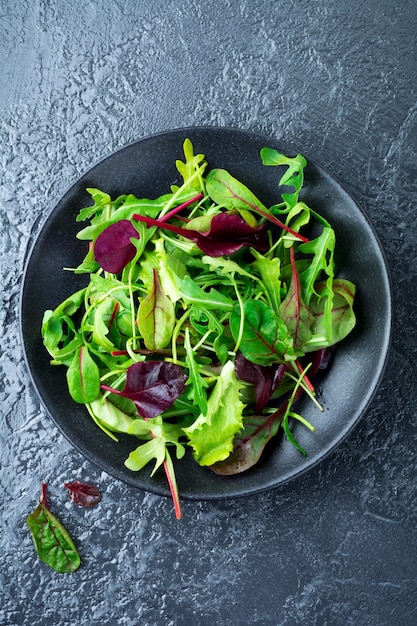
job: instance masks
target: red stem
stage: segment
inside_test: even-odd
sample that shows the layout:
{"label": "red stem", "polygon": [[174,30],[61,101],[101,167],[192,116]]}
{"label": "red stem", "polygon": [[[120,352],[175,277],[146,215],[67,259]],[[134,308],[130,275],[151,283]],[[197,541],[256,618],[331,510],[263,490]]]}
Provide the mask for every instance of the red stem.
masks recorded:
{"label": "red stem", "polygon": [[41,495],[40,499],[40,503],[48,510],[50,510],[47,494],[47,485],[46,483],[42,483]]}
{"label": "red stem", "polygon": [[261,209],[259,207],[255,207],[256,211],[257,211],[267,219],[278,226],[282,229],[286,231],[305,243],[308,243],[309,241],[307,238],[292,229],[279,220],[274,216],[265,212]]}
{"label": "red stem", "polygon": [[164,222],[168,220],[182,210],[191,204],[200,200],[203,198],[203,194],[199,193],[194,197],[187,201],[179,205],[171,210],[163,216],[158,219],[162,222]]}
{"label": "red stem", "polygon": [[117,300],[116,302],[109,322],[108,327],[110,329],[114,321],[118,311],[120,304]]}
{"label": "red stem", "polygon": [[159,219],[155,219],[145,216],[138,214],[133,214],[132,219],[146,223],[149,226],[156,226],[170,231],[183,236],[190,239],[194,239],[200,235],[199,231],[192,230],[188,230],[165,222]]}
{"label": "red stem", "polygon": [[168,465],[165,460],[163,464],[169,486],[174,506],[175,515],[177,520],[181,519],[182,515],[181,504],[176,490],[175,485],[170,472]]}
{"label": "red stem", "polygon": [[[304,373],[303,377],[308,388],[313,392],[315,391],[315,387],[314,386],[311,382],[310,380],[305,373]],[[295,362],[298,370],[300,374],[302,374],[304,370],[304,369],[298,359]]]}

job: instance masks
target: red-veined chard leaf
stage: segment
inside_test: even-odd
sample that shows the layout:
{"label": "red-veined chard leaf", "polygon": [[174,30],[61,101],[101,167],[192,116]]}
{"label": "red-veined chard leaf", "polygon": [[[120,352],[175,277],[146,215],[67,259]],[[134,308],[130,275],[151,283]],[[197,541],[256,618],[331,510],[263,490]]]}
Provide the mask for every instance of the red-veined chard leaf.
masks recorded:
{"label": "red-veined chard leaf", "polygon": [[212,169],[206,177],[206,188],[209,195],[216,203],[230,210],[247,211],[255,212],[282,229],[292,234],[295,238],[305,242],[309,241],[305,237],[294,231],[273,215],[246,186],[231,175],[227,170],[221,169]]}
{"label": "red-veined chard leaf", "polygon": [[231,314],[230,321],[230,326],[233,337],[237,343],[240,339],[239,347],[244,356],[251,362],[261,365],[269,365],[293,358],[294,354],[292,339],[284,322],[263,302],[257,300],[245,301],[241,309],[240,305],[236,305]]}
{"label": "red-veined chard leaf", "polygon": [[77,349],[70,365],[67,371],[67,381],[70,394],[73,399],[78,403],[85,404],[93,401],[99,396],[100,386],[100,372],[98,366],[91,356],[87,347],[84,345]]}
{"label": "red-veined chard leaf", "polygon": [[286,296],[280,306],[280,317],[285,323],[293,339],[295,348],[299,348],[307,342],[311,335],[310,327],[312,322],[313,317],[308,308],[305,304],[302,296],[299,278],[294,255],[294,248],[290,247],[290,252],[292,276],[289,288]]}
{"label": "red-veined chard leaf", "polygon": [[97,505],[101,500],[102,496],[100,490],[94,485],[76,480],[71,483],[64,483],[64,486],[68,489],[70,497],[74,503],[85,508],[91,508]]}
{"label": "red-veined chard leaf", "polygon": [[68,532],[55,516],[50,511],[46,495],[46,484],[44,483],[42,487],[42,495],[39,503],[33,512],[27,518],[27,523],[31,532],[36,551],[40,559],[50,567],[56,571],[62,573],[69,573],[77,570],[81,563],[79,555],[75,546]]}
{"label": "red-veined chard leaf", "polygon": [[170,342],[175,324],[176,320],[174,306],[172,302],[165,294],[161,286],[157,270],[153,269],[153,283],[150,290],[141,302],[138,310],[137,319],[138,327],[144,341],[145,345],[148,350],[154,350],[163,349]]}
{"label": "red-veined chard leaf", "polygon": [[94,244],[94,255],[101,268],[111,273],[116,274],[120,272],[134,257],[136,253],[136,249],[130,240],[133,238],[138,239],[139,235],[132,223],[128,220],[122,220],[112,224],[105,229],[98,237]]}
{"label": "red-veined chard leaf", "polygon": [[169,362],[151,360],[135,363],[128,368],[125,387],[122,392],[102,384],[102,388],[130,399],[134,402],[140,415],[145,418],[152,418],[167,410],[172,404],[183,392],[187,378],[183,369],[179,366]]}

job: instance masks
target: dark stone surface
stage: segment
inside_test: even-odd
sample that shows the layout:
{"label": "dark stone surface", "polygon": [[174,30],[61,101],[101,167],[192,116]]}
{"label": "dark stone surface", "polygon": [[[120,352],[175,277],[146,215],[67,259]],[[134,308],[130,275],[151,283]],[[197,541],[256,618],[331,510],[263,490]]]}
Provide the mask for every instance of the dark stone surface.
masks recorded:
{"label": "dark stone surface", "polygon": [[[246,625],[413,626],[417,621],[417,457],[415,373],[416,334],[417,97],[416,0],[324,1],[191,1],[119,2],[43,0],[33,3],[5,0],[1,12],[1,239],[2,303],[0,310],[2,353],[0,364],[2,554],[0,624],[63,625]],[[204,124],[229,126],[265,132],[292,144],[324,165],[346,185],[368,213],[383,243],[392,275],[395,307],[395,337],[384,379],[368,413],[340,447],[317,468],[285,488],[244,499],[215,502],[184,502],[184,520],[176,522],[169,500],[130,488],[96,469],[70,446],[48,419],[29,382],[18,337],[19,292],[26,255],[46,215],[72,182],[101,157],[133,140],[171,128]],[[36,504],[42,480],[48,483],[52,507],[76,539],[84,565],[73,575],[59,575],[37,561],[25,520]],[[104,493],[101,505],[91,511],[71,505],[61,483],[78,478],[97,483]]]}

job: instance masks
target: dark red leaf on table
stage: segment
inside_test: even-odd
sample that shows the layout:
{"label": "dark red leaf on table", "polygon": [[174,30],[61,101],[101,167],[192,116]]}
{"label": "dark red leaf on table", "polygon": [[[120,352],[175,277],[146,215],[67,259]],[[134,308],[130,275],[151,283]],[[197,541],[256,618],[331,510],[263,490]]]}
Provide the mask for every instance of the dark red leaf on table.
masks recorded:
{"label": "dark red leaf on table", "polygon": [[101,493],[97,487],[93,485],[78,481],[75,481],[71,483],[64,483],[64,486],[68,489],[71,499],[78,505],[87,508],[91,508],[97,505],[101,499]]}

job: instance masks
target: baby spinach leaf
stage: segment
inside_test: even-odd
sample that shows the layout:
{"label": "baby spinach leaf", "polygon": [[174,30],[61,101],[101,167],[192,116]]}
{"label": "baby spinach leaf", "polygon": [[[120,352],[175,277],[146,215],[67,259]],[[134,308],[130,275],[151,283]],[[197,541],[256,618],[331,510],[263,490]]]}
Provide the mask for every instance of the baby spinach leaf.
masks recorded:
{"label": "baby spinach leaf", "polygon": [[325,281],[316,284],[317,295],[314,295],[310,303],[310,309],[313,315],[312,334],[310,338],[303,347],[304,352],[309,352],[332,346],[341,341],[350,333],[355,326],[356,322],[356,317],[353,308],[355,293],[355,286],[352,282],[345,279],[334,279],[332,285],[333,289],[332,304],[330,313],[331,327],[331,333],[328,332],[328,326],[326,320],[326,312],[328,296],[323,296],[323,292],[327,290]]}
{"label": "baby spinach leaf", "polygon": [[110,328],[113,318],[113,313],[115,309],[115,304],[118,305],[118,302],[109,297],[109,298],[103,300],[94,310],[94,317],[92,341],[103,349],[109,352],[115,349],[115,347],[108,337]]}
{"label": "baby spinach leaf", "polygon": [[36,551],[40,559],[50,567],[56,571],[62,573],[68,573],[76,571],[80,565],[81,561],[76,548],[69,534],[65,528],[51,512],[46,497],[46,485],[43,484],[41,500],[33,512],[27,518],[27,524],[31,532]]}
{"label": "baby spinach leaf", "polygon": [[157,271],[153,269],[153,283],[152,287],[140,304],[137,317],[138,327],[144,341],[145,345],[148,350],[157,350],[165,347],[170,342],[175,324],[176,320],[174,306],[170,299],[166,296],[161,287]]}
{"label": "baby spinach leaf", "polygon": [[100,372],[98,366],[90,355],[87,347],[83,345],[76,350],[72,361],[67,371],[67,381],[70,394],[74,401],[78,403],[85,404],[96,400],[99,394],[100,388]]}
{"label": "baby spinach leaf", "polygon": [[89,404],[89,408],[94,420],[98,423],[99,426],[114,432],[127,433],[130,425],[135,418],[127,413],[114,403],[107,397],[100,395],[98,398]]}
{"label": "baby spinach leaf", "polygon": [[250,361],[257,364],[266,366],[294,358],[293,341],[284,322],[264,303],[256,300],[244,302],[242,308],[237,304],[233,310],[230,319],[230,327],[233,337],[237,343],[241,335],[239,347],[244,356]]}

